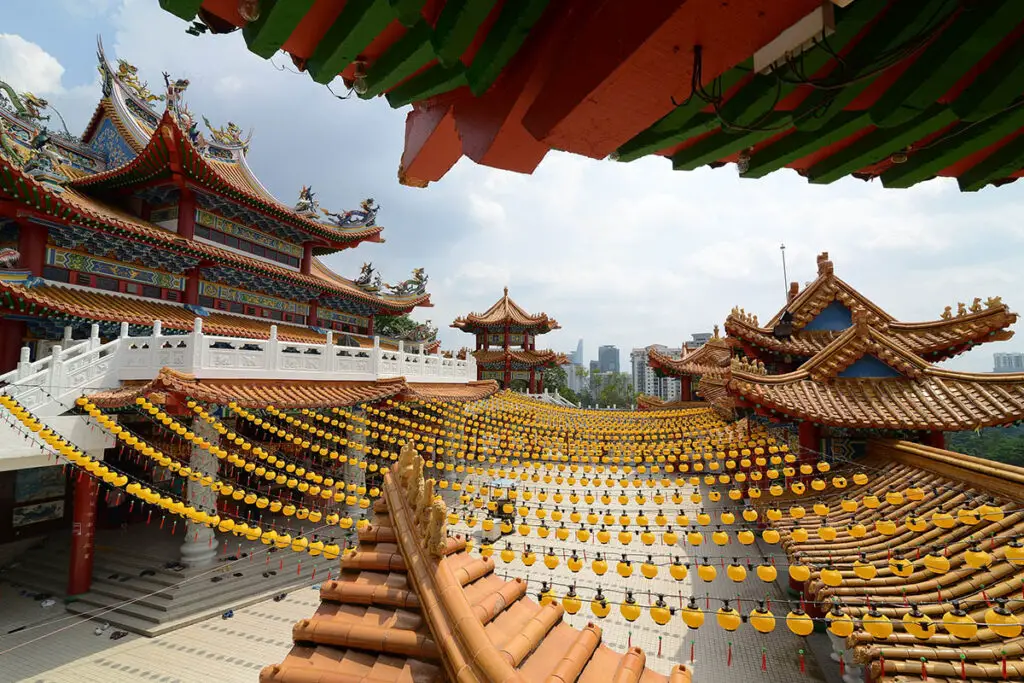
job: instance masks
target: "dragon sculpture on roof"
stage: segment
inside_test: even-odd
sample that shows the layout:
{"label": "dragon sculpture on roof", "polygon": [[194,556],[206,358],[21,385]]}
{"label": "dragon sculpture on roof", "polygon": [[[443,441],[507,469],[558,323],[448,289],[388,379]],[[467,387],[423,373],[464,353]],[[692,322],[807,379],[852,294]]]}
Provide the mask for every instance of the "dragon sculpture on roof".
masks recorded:
{"label": "dragon sculpture on roof", "polygon": [[373,267],[372,263],[368,262],[363,264],[358,278],[353,281],[360,288],[369,293],[376,293],[383,287],[381,276]]}
{"label": "dragon sculpture on roof", "polygon": [[[147,82],[139,80],[137,67],[123,59],[118,58],[117,61],[118,66],[115,76],[122,85],[124,86],[136,97],[147,104],[164,100],[166,95],[155,95],[149,90]],[[102,74],[105,71],[101,65],[99,69]]]}
{"label": "dragon sculpture on roof", "polygon": [[319,203],[314,192],[312,190],[311,186],[303,186],[300,191],[299,198],[294,207],[295,212],[304,215],[315,215],[319,208]]}
{"label": "dragon sculpture on roof", "polygon": [[321,209],[324,214],[328,217],[333,225],[344,228],[359,227],[369,227],[374,225],[376,216],[381,207],[375,203],[374,198],[369,198],[361,202],[360,209],[356,210],[347,211],[340,213],[333,213],[325,209]]}
{"label": "dragon sculpture on roof", "polygon": [[251,139],[252,135],[251,130],[248,137],[242,140],[242,129],[236,124],[230,121],[224,126],[219,128],[212,125],[204,115],[203,120],[205,124],[210,131],[212,138],[221,145],[237,147],[247,147]]}
{"label": "dragon sculpture on roof", "polygon": [[404,296],[421,295],[426,292],[426,284],[429,278],[425,273],[424,268],[415,268],[412,272],[413,277],[394,285],[387,284],[385,287],[388,291],[387,293],[393,296]]}
{"label": "dragon sculpture on roof", "polygon": [[420,343],[433,342],[436,338],[438,332],[438,328],[432,325],[430,319],[422,323],[397,336],[399,340]]}
{"label": "dragon sculpture on roof", "polygon": [[51,117],[41,112],[49,106],[48,101],[29,92],[18,93],[7,83],[0,81],[0,91],[5,95],[7,101],[18,117],[30,121],[46,121]]}

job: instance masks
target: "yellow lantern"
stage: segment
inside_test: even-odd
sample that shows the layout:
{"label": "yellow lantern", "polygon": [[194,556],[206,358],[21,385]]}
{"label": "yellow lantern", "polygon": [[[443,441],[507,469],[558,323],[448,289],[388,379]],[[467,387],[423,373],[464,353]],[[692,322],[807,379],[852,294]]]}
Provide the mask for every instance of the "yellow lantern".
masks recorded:
{"label": "yellow lantern", "polygon": [[721,608],[716,611],[716,621],[721,628],[728,632],[733,632],[737,630],[742,622],[741,616],[734,608],[730,607],[729,602],[726,600]]}
{"label": "yellow lantern", "polygon": [[554,554],[554,550],[550,547],[548,551],[544,558],[544,563],[547,568],[551,570],[555,569],[559,565],[559,561],[558,557]]}
{"label": "yellow lantern", "polygon": [[766,543],[771,544],[775,544],[779,543],[780,539],[780,535],[778,531],[774,529],[768,528],[762,532],[762,538]]}
{"label": "yellow lantern", "polygon": [[741,545],[752,545],[755,541],[755,535],[749,530],[745,529],[737,532],[737,539]]}
{"label": "yellow lantern", "polygon": [[582,569],[583,563],[574,550],[572,555],[567,561],[567,567],[574,573],[578,572]]}
{"label": "yellow lantern", "polygon": [[566,612],[572,615],[577,613],[581,608],[581,601],[575,591],[575,584],[569,587],[568,591],[562,600],[562,605]]}
{"label": "yellow lantern", "polygon": [[953,608],[943,615],[943,627],[950,635],[957,639],[965,641],[973,640],[976,636],[978,631],[978,624],[961,606],[959,601],[952,601]]}
{"label": "yellow lantern", "polygon": [[1020,539],[1014,539],[1005,547],[1005,559],[1015,566],[1024,566],[1024,543],[1022,543]]}
{"label": "yellow lantern", "polygon": [[842,612],[837,605],[833,605],[827,617],[829,631],[834,635],[840,638],[845,638],[852,634],[855,628],[855,624],[853,620],[849,615]]}
{"label": "yellow lantern", "polygon": [[807,530],[801,527],[797,527],[790,532],[790,536],[792,540],[796,543],[805,543],[808,539],[808,535]]}
{"label": "yellow lantern", "polygon": [[998,605],[987,610],[984,616],[986,625],[990,629],[997,635],[1005,639],[1016,638],[1021,634],[1023,628],[1021,623],[1014,614],[1005,607],[1007,600],[1001,597],[994,600]]}
{"label": "yellow lantern", "polygon": [[698,629],[704,623],[705,617],[704,613],[698,608],[695,598],[691,597],[687,606],[681,610],[681,617],[683,621],[689,629],[694,630]]}
{"label": "yellow lantern", "polygon": [[756,574],[763,582],[770,583],[775,581],[778,573],[776,567],[770,564],[764,563],[756,567]]}
{"label": "yellow lantern", "polygon": [[945,574],[950,570],[951,564],[948,558],[933,552],[926,555],[923,559],[923,565],[930,571],[936,574]]}
{"label": "yellow lantern", "polygon": [[717,569],[705,559],[704,559],[697,569],[698,577],[702,580],[709,583],[715,580],[717,576]]}
{"label": "yellow lantern", "polygon": [[878,608],[872,608],[867,614],[862,617],[862,626],[867,633],[877,640],[885,640],[893,633],[893,626],[889,618],[876,609]]}
{"label": "yellow lantern", "polygon": [[656,577],[658,573],[658,569],[653,560],[652,556],[648,555],[647,559],[648,560],[641,565],[641,574],[648,579],[652,579]]}
{"label": "yellow lantern", "polygon": [[733,563],[727,566],[726,570],[726,574],[729,579],[737,583],[739,583],[745,580],[747,575],[747,570],[734,559]]}
{"label": "yellow lantern", "polygon": [[835,587],[841,585],[842,581],[841,573],[832,565],[830,564],[820,572],[820,577],[823,583],[828,586]]}
{"label": "yellow lantern", "polygon": [[791,579],[796,582],[801,583],[805,582],[810,579],[811,571],[808,566],[801,564],[791,564],[789,568],[788,572]]}
{"label": "yellow lantern", "polygon": [[981,549],[979,546],[975,545],[964,553],[964,559],[966,564],[972,568],[977,569],[987,567],[992,563],[993,559],[990,553]]}
{"label": "yellow lantern", "polygon": [[629,622],[635,621],[641,614],[641,609],[633,596],[632,591],[627,591],[625,601],[620,607],[620,612],[625,619]]}
{"label": "yellow lantern", "polygon": [[633,569],[631,562],[628,559],[626,555],[622,555],[622,559],[617,563],[616,570],[619,575],[624,578],[628,578],[632,575]]}
{"label": "yellow lantern", "polygon": [[600,553],[598,553],[595,559],[592,563],[592,572],[600,577],[606,573],[608,568],[607,561],[604,560]]}
{"label": "yellow lantern", "polygon": [[764,603],[760,602],[758,607],[750,612],[748,616],[748,623],[756,630],[761,633],[769,633],[775,630],[776,620],[773,613],[766,609]]}
{"label": "yellow lantern", "polygon": [[858,578],[866,580],[872,580],[877,574],[877,566],[867,562],[865,554],[862,553],[859,559],[854,562],[853,567],[853,571]]}
{"label": "yellow lantern", "polygon": [[798,608],[788,612],[786,619],[786,624],[790,631],[799,636],[805,637],[811,634],[814,629],[814,623],[810,616],[802,610]]}
{"label": "yellow lantern", "polygon": [[905,614],[902,619],[903,624],[906,631],[919,640],[927,640],[936,634],[936,626],[932,619],[918,609],[917,605],[912,605],[911,611]]}
{"label": "yellow lantern", "polygon": [[591,610],[594,615],[599,618],[606,618],[610,611],[610,606],[599,588],[591,602]]}
{"label": "yellow lantern", "polygon": [[677,581],[684,581],[688,574],[688,568],[680,563],[678,558],[674,558],[672,563],[669,568],[670,576]]}

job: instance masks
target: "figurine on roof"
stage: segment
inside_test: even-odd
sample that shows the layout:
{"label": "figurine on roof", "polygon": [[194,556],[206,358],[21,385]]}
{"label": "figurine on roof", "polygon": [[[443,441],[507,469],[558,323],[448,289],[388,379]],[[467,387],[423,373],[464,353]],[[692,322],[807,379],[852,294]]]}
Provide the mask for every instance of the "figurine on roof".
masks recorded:
{"label": "figurine on roof", "polygon": [[438,329],[432,325],[429,319],[425,323],[419,324],[398,336],[400,340],[420,343],[431,342],[435,340],[437,335]]}
{"label": "figurine on roof", "polygon": [[178,112],[182,107],[182,100],[183,94],[189,85],[189,79],[179,79],[172,81],[168,72],[163,72],[163,76],[165,81],[166,93],[165,100],[166,98],[167,108],[174,112]]}
{"label": "figurine on roof", "polygon": [[10,131],[6,122],[0,117],[0,155],[6,158],[16,166],[22,165],[22,159],[16,149],[13,135]]}
{"label": "figurine on roof", "polygon": [[396,285],[385,285],[390,295],[399,296],[420,295],[425,293],[426,289],[426,284],[429,278],[425,273],[423,268],[416,268],[412,271],[413,277],[401,282]]}
{"label": "figurine on roof", "polygon": [[364,263],[361,268],[360,274],[358,278],[354,280],[354,283],[363,290],[371,293],[379,291],[381,284],[381,277],[379,273],[375,273],[372,263]]}
{"label": "figurine on roof", "polygon": [[42,114],[42,110],[49,106],[48,101],[38,97],[29,92],[24,92],[19,95],[11,86],[0,80],[0,89],[6,96],[16,115],[26,120],[39,121],[44,121],[49,120],[50,116]]}
{"label": "figurine on roof", "polygon": [[210,131],[213,138],[217,143],[228,146],[247,146],[251,137],[251,132],[249,138],[242,140],[242,129],[233,122],[229,121],[226,126],[219,128],[213,126],[204,115],[203,120],[205,124]]}
{"label": "figurine on roof", "polygon": [[314,215],[319,209],[319,203],[315,195],[310,186],[303,186],[299,194],[299,198],[294,207],[296,213],[307,215]]}
{"label": "figurine on roof", "polygon": [[[165,100],[165,95],[154,95],[148,88],[148,82],[140,82],[138,75],[138,68],[123,59],[117,59],[118,67],[116,77],[120,83],[126,87],[129,91],[139,99],[148,104],[154,102]],[[103,73],[102,65],[99,70]]]}
{"label": "figurine on roof", "polygon": [[322,208],[322,212],[330,219],[332,223],[338,227],[368,227],[374,225],[376,216],[380,208],[375,202],[373,198],[368,198],[362,202],[358,210],[347,211],[340,214],[331,212]]}

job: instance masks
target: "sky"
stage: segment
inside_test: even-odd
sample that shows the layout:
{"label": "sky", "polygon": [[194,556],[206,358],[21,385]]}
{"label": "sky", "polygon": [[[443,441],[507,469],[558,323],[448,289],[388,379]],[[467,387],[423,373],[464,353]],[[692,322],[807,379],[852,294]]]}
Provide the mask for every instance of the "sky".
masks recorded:
{"label": "sky", "polygon": [[[758,180],[740,179],[734,166],[673,173],[668,159],[650,158],[626,164],[552,152],[531,177],[482,166],[463,158],[445,178],[425,189],[402,187],[397,180],[407,109],[393,111],[383,98],[342,100],[294,69],[285,54],[266,61],[248,52],[240,34],[189,36],[186,23],[159,9],[157,0],[4,0],[0,44],[0,80],[48,99],[65,118],[72,133],[81,134],[101,95],[95,57],[96,37],[101,36],[109,59],[128,59],[157,92],[162,92],[162,71],[192,82],[185,96],[190,108],[220,126],[229,120],[254,133],[248,160],[266,188],[289,204],[310,183],[324,208],[353,209],[367,196],[378,200],[385,241],[327,257],[327,263],[344,276],[355,277],[362,262],[371,261],[391,283],[407,278],[414,267],[426,267],[434,307],[415,310],[414,317],[438,325],[445,349],[471,345],[471,337],[448,326],[456,316],[489,308],[508,285],[512,298],[531,313],[546,312],[563,326],[537,343],[559,351],[571,351],[582,337],[585,360],[596,359],[598,345],[616,344],[625,370],[631,349],[656,343],[677,346],[694,333],[711,331],[737,305],[766,321],[784,305],[785,289],[779,245],[785,243],[789,279],[804,284],[816,276],[815,255],[827,250],[838,274],[900,321],[934,320],[949,305],[999,295],[1015,309],[1024,306],[1024,182],[963,195],[952,180],[937,179],[908,190],[884,190],[879,183],[849,179],[817,187],[787,169]],[[946,363],[957,370],[991,371],[993,352],[1024,351],[1024,335],[983,346]],[[338,80],[333,92],[345,94]]]}

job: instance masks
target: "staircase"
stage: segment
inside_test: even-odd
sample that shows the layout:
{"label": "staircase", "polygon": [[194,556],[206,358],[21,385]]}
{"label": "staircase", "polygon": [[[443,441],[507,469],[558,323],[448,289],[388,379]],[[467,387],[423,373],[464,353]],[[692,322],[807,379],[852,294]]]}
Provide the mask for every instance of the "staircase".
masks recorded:
{"label": "staircase", "polygon": [[[146,636],[155,636],[286,592],[316,584],[338,574],[338,561],[285,550],[269,552],[267,546],[230,537],[224,550],[224,536],[219,537],[222,551],[215,566],[207,569],[169,569],[164,565],[177,559],[182,530],[172,537],[166,528],[161,536],[154,528],[124,531],[103,531],[98,534],[95,550],[92,588],[89,592],[67,598],[67,611]],[[54,534],[1,570],[0,580],[12,585],[60,597],[65,595],[70,558],[67,537]],[[241,557],[239,553],[248,553],[253,557]]]}

